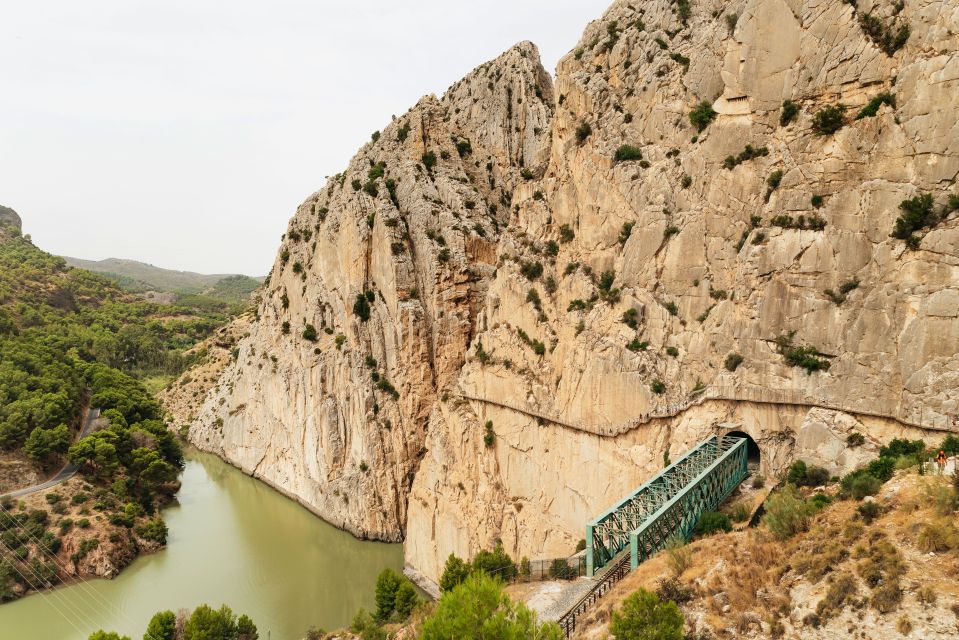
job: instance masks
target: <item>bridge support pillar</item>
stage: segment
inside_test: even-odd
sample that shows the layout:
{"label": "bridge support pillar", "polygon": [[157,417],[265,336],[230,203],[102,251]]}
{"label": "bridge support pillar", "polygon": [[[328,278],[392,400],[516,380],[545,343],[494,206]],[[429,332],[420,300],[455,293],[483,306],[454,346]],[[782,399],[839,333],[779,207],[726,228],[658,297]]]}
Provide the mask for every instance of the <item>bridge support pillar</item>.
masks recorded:
{"label": "bridge support pillar", "polygon": [[595,567],[594,566],[594,534],[593,530],[594,528],[592,524],[588,524],[586,527],[586,576],[590,578],[594,576]]}

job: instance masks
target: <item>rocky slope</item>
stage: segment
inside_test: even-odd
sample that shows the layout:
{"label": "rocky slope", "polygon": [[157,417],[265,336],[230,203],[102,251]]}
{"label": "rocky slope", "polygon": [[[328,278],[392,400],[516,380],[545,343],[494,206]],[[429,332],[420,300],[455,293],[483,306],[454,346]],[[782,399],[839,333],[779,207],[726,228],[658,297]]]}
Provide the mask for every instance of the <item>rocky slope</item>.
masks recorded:
{"label": "rocky slope", "polygon": [[[715,3],[615,2],[559,64],[554,86],[530,43],[522,43],[452,86],[441,100],[430,95],[373,137],[344,171],[303,204],[292,219],[248,337],[240,341],[238,357],[207,395],[189,434],[192,441],[288,493],[331,522],[362,536],[405,541],[409,566],[435,581],[449,552],[469,556],[499,539],[515,556],[550,557],[571,552],[587,521],[689,446],[713,432],[745,431],[761,445],[763,472],[775,473],[797,455],[837,470],[853,468],[890,437],[931,435],[951,428],[949,417],[959,412],[959,218],[947,205],[959,168],[959,8],[954,2],[860,3],[773,0]],[[890,236],[903,200],[930,193],[938,221],[907,242]],[[842,104],[842,127],[827,135],[815,131],[820,109]],[[689,113],[704,100],[716,113],[693,127]],[[856,430],[868,438],[865,449],[847,449],[845,437]],[[858,118],[860,110],[885,92],[893,95]],[[794,119],[784,118],[784,99],[799,107]]]}

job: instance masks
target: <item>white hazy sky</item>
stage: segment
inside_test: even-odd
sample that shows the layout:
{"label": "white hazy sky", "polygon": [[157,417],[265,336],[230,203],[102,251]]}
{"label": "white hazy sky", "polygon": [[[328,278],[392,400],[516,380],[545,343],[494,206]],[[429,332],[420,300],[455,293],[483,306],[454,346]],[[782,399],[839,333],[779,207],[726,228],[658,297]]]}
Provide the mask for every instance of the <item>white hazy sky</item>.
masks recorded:
{"label": "white hazy sky", "polygon": [[547,70],[575,44],[587,22],[600,16],[611,0],[369,0],[362,2],[211,0],[50,0],[42,2],[1,1],[0,15],[0,203],[17,209],[38,246],[53,253],[91,259],[133,258],[164,267],[209,272],[266,273],[271,266],[280,236],[297,205],[343,167],[363,142],[427,93],[439,94],[468,71],[525,38],[538,44]]}

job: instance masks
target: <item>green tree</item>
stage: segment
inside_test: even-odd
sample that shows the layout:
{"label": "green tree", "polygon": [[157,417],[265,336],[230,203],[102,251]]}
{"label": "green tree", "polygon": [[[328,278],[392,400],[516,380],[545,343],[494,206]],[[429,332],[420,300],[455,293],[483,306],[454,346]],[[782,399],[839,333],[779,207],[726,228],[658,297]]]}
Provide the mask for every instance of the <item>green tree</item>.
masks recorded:
{"label": "green tree", "polygon": [[176,640],[176,615],[171,611],[163,611],[155,614],[150,621],[142,640]]}
{"label": "green tree", "polygon": [[440,588],[442,592],[447,592],[465,581],[470,572],[470,565],[456,555],[451,553],[447,559],[440,581]]}
{"label": "green tree", "polygon": [[204,604],[196,608],[184,625],[183,632],[183,640],[235,640],[237,631],[236,619],[231,609],[224,604],[218,611],[208,605]]}
{"label": "green tree", "polygon": [[386,568],[378,576],[375,588],[375,594],[376,610],[374,616],[377,622],[382,623],[388,621],[395,610],[396,596],[402,581],[401,577],[393,570]]}
{"label": "green tree", "polygon": [[55,456],[65,454],[68,450],[72,439],[68,428],[64,423],[52,429],[40,427],[35,428],[28,437],[24,445],[24,452],[33,460],[46,466]]}
{"label": "green tree", "polygon": [[129,636],[121,636],[115,632],[107,632],[100,630],[90,635],[88,640],[130,640]]}
{"label": "green tree", "polygon": [[640,589],[625,599],[620,610],[613,613],[610,630],[618,640],[682,640],[684,619],[679,607],[672,601],[664,603],[655,594],[644,589]]}
{"label": "green tree", "polygon": [[236,628],[236,640],[258,640],[259,636],[257,628],[250,617],[244,614],[237,619]]}
{"label": "green tree", "polygon": [[396,617],[401,621],[408,619],[418,601],[418,597],[414,586],[409,580],[404,578],[401,583],[396,592],[394,610]]}
{"label": "green tree", "polygon": [[433,615],[423,622],[421,640],[448,640],[453,637],[459,640],[558,640],[563,636],[560,628],[554,623],[539,624],[534,613],[521,603],[513,603],[502,591],[503,582],[481,573],[473,573],[461,584],[443,594]]}
{"label": "green tree", "polygon": [[480,571],[507,581],[516,576],[517,570],[516,565],[508,554],[504,550],[501,543],[498,543],[492,551],[481,550],[474,558],[472,565],[474,571]]}

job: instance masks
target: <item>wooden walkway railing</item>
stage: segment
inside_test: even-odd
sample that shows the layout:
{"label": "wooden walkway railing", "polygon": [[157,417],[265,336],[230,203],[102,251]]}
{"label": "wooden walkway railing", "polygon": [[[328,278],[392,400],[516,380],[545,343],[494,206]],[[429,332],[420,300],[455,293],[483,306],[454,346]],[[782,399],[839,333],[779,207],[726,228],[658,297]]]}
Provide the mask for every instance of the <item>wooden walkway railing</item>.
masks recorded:
{"label": "wooden walkway railing", "polygon": [[845,412],[856,415],[895,420],[904,425],[924,430],[945,433],[955,433],[948,425],[948,419],[930,412],[926,417],[920,412],[918,421],[914,414],[909,416],[900,411],[896,413],[884,412],[859,406],[842,404],[823,399],[811,398],[802,391],[794,390],[769,389],[756,387],[719,387],[709,386],[690,394],[682,401],[656,406],[623,423],[616,425],[596,425],[574,421],[531,407],[466,392],[457,394],[462,398],[508,409],[548,422],[569,428],[608,437],[621,435],[654,420],[674,417],[707,401],[727,401],[812,407]]}

